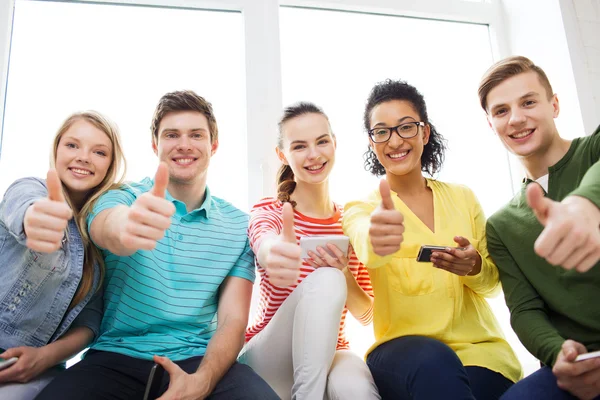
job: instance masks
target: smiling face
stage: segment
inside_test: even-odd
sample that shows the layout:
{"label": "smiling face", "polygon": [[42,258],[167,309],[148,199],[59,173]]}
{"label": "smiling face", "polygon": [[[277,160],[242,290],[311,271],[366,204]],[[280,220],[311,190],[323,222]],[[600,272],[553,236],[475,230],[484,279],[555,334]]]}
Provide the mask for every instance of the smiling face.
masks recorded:
{"label": "smiling face", "polygon": [[72,198],[79,199],[85,196],[89,191],[97,186],[104,180],[113,158],[112,149],[112,144],[109,138],[103,131],[84,119],[77,119],[60,137],[56,151],[55,166],[57,173],[67,192]]}
{"label": "smiling face", "polygon": [[168,166],[170,182],[178,184],[192,184],[205,177],[212,157],[218,148],[218,141],[211,142],[210,129],[206,116],[196,111],[180,111],[167,113],[160,122],[158,129],[158,142],[153,144],[153,150],[158,156],[160,161],[166,162]]}
{"label": "smiling face", "polygon": [[559,114],[559,104],[556,95],[548,94],[535,72],[531,71],[516,75],[505,80],[492,89],[487,96],[488,112],[487,118],[490,125],[502,141],[506,148],[517,156],[524,157],[542,153],[548,149],[553,141],[558,135],[554,120]]}
{"label": "smiling face", "polygon": [[311,184],[318,184],[324,182],[328,177],[335,161],[335,139],[331,133],[329,123],[326,117],[317,113],[307,113],[293,118],[285,122],[282,127],[282,148],[277,148],[278,157],[283,163],[289,165],[295,176],[296,182],[305,182]]}
{"label": "smiling face", "polygon": [[[401,138],[396,132],[392,132],[390,139],[386,142],[380,143],[375,143],[370,139],[370,146],[387,173],[400,176],[416,172],[421,173],[421,157],[423,153],[424,147],[428,142],[430,133],[429,124],[422,128],[418,128],[418,133],[414,137],[407,139]],[[373,107],[370,116],[370,129],[382,127],[394,127],[404,123],[421,121],[421,118],[411,103],[404,100],[392,100],[380,103]]]}

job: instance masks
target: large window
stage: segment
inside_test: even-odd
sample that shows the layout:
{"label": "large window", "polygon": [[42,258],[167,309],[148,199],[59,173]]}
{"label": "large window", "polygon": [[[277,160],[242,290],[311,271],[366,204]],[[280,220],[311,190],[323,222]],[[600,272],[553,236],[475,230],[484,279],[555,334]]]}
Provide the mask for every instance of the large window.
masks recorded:
{"label": "large window", "polygon": [[155,106],[162,95],[169,91],[191,89],[213,103],[219,127],[220,146],[212,162],[208,183],[215,195],[226,198],[242,209],[247,207],[248,184],[246,179],[239,179],[240,170],[244,171],[246,163],[244,33],[241,13],[144,7],[28,1],[16,1],[0,166],[0,194],[14,180],[23,176],[44,176],[47,169],[52,139],[61,122],[72,112],[84,109],[94,109],[114,120],[120,127],[128,163],[128,179],[136,180],[153,175],[158,161],[151,148],[150,126]]}
{"label": "large window", "polygon": [[[377,187],[378,180],[363,169],[363,155],[368,143],[362,120],[365,102],[373,85],[388,78],[405,80],[419,89],[426,99],[430,120],[449,143],[443,170],[435,178],[467,185],[475,192],[488,216],[504,204],[512,195],[510,172],[506,151],[490,129],[478,104],[477,89],[481,75],[493,61],[487,26],[392,16],[282,7],[280,11],[283,91],[284,105],[305,99],[320,105],[328,115],[337,138],[336,162],[330,182],[333,199],[341,203],[364,195]],[[528,371],[536,368],[535,361],[522,346],[511,329],[504,300],[501,296],[490,301],[511,344]],[[371,327],[364,329],[349,318],[351,344],[360,355],[373,343]]]}

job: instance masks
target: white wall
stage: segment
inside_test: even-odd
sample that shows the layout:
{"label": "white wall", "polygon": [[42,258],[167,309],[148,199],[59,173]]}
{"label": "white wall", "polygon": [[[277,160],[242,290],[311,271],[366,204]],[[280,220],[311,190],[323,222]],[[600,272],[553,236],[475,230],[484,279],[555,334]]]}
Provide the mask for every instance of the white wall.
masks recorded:
{"label": "white wall", "polygon": [[587,72],[588,76],[589,87],[592,93],[594,114],[591,118],[593,124],[597,126],[600,122],[600,0],[572,0],[576,15],[577,28],[577,32],[572,32],[576,39],[579,32],[580,45],[583,49],[583,55],[582,60],[585,68],[584,73]]}
{"label": "white wall", "polygon": [[579,98],[582,116],[587,135],[591,133],[600,122],[600,0],[559,0],[560,7],[574,75],[576,87]]}
{"label": "white wall", "polygon": [[6,90],[8,66],[9,53],[11,32],[12,28],[12,18],[14,7],[14,0],[5,0],[0,2],[0,150],[1,148],[1,139],[4,111],[4,107]]}
{"label": "white wall", "polygon": [[586,131],[580,109],[579,99],[575,82],[575,76],[569,55],[569,50],[559,0],[502,0],[505,24],[510,55],[522,55],[529,58],[546,72],[554,90],[558,95],[561,106],[561,112],[557,122],[558,129],[562,136],[572,138],[584,135]]}

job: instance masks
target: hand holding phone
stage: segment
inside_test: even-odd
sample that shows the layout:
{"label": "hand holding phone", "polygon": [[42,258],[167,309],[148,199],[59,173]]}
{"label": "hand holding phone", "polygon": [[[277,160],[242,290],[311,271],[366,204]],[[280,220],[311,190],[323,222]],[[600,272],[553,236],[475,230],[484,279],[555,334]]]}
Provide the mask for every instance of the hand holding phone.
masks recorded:
{"label": "hand holding phone", "polygon": [[165,370],[160,364],[154,364],[150,372],[147,383],[143,400],[154,400],[158,398]]}
{"label": "hand holding phone", "polygon": [[0,357],[0,370],[3,370],[11,366],[17,362],[18,361],[18,357],[11,357],[13,358],[5,359],[1,359]]}
{"label": "hand holding phone", "polygon": [[445,270],[458,276],[477,275],[481,271],[482,259],[479,253],[466,237],[459,236],[455,236],[453,240],[457,243],[458,247],[453,247],[423,246],[417,260],[423,262],[431,261],[434,267]]}
{"label": "hand holding phone", "polygon": [[431,256],[434,251],[441,252],[446,252],[446,247],[444,246],[428,245],[422,245],[420,249],[417,257],[417,261],[420,262],[431,262]]}

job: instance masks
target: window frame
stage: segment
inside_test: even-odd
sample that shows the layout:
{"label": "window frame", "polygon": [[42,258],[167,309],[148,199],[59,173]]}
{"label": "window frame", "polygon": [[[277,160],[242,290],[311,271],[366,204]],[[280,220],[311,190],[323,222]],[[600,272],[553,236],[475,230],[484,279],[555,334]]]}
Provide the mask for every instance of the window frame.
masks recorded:
{"label": "window frame", "polygon": [[247,164],[248,195],[249,209],[259,198],[275,194],[275,182],[274,177],[279,165],[272,144],[276,143],[276,122],[282,109],[282,83],[280,53],[279,7],[293,7],[323,9],[402,16],[488,25],[494,60],[499,59],[509,54],[507,36],[503,28],[501,6],[497,0],[475,2],[460,0],[421,0],[417,2],[410,0],[75,0],[9,0],[0,3],[0,25],[7,28],[0,31],[0,69],[2,73],[0,99],[0,160],[2,156],[2,140],[4,121],[5,96],[8,82],[11,38],[15,3],[27,1],[54,1],[58,2],[196,9],[237,11],[242,13],[244,24],[246,87]]}

